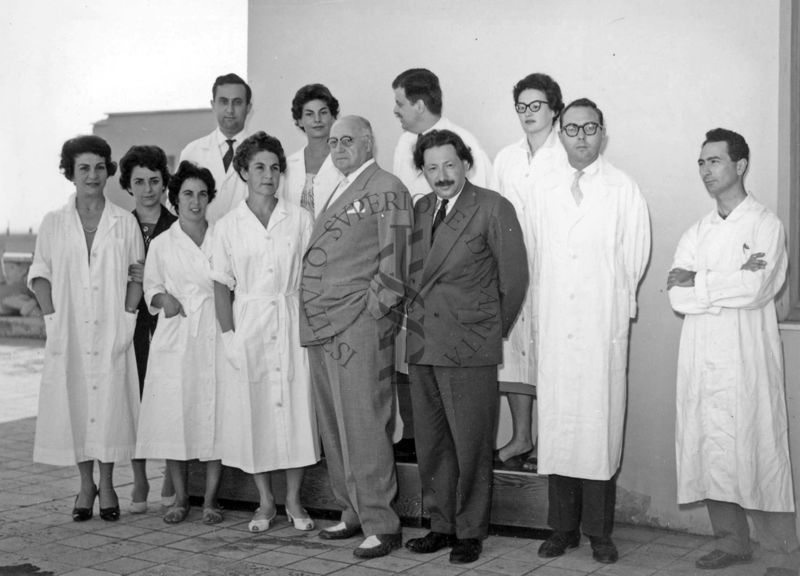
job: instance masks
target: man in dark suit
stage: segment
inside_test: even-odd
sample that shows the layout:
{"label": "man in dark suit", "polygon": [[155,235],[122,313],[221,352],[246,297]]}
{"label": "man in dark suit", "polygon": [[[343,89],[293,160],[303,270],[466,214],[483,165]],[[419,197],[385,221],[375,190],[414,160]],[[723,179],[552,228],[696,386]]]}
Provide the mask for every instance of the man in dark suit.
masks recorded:
{"label": "man in dark suit", "polygon": [[363,531],[366,538],[353,554],[363,559],[386,555],[401,545],[400,520],[390,505],[397,492],[391,433],[394,414],[392,376],[394,372],[394,336],[402,302],[413,211],[410,193],[396,177],[378,167],[373,158],[373,135],[368,121],[356,116],[347,116],[334,123],[329,140],[332,162],[344,176],[315,223],[304,258],[301,291],[300,329],[301,343],[308,348],[314,401],[332,490],[343,510],[340,523],[319,533],[322,539],[346,539]]}
{"label": "man in dark suit", "polygon": [[450,562],[471,563],[479,557],[488,526],[491,496],[494,433],[498,410],[497,364],[502,363],[502,339],[507,335],[521,307],[528,281],[528,263],[520,226],[512,204],[496,192],[474,186],[465,177],[472,163],[472,154],[458,135],[445,129],[424,134],[415,148],[414,163],[423,173],[433,191],[415,205],[408,303],[408,336],[407,351],[419,466],[424,504],[431,516],[431,531],[425,537],[409,540],[405,546],[414,553],[429,553],[451,545]]}

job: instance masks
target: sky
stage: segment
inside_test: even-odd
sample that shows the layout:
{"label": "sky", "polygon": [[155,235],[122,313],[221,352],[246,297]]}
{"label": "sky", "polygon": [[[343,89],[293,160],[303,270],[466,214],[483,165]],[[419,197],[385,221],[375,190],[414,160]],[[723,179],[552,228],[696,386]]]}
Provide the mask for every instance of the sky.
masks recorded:
{"label": "sky", "polygon": [[236,72],[246,78],[247,0],[3,0],[0,26],[0,108],[7,116],[0,140],[0,233],[36,230],[45,213],[63,205],[74,188],[58,171],[60,148],[65,140],[79,134],[91,133],[92,124],[105,118],[107,113],[209,107],[211,83],[219,70]]}

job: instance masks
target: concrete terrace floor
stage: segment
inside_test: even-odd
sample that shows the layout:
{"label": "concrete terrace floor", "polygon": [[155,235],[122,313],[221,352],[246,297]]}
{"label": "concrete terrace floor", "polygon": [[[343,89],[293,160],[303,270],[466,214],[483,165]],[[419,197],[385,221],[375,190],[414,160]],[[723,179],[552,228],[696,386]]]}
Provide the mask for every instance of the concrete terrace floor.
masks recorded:
{"label": "concrete terrace floor", "polygon": [[[620,551],[620,561],[610,566],[593,562],[587,538],[579,548],[548,562],[536,556],[541,539],[491,535],[485,542],[482,557],[472,565],[451,565],[446,550],[430,555],[417,555],[401,549],[384,558],[360,561],[351,554],[360,541],[359,537],[337,542],[319,540],[317,530],[307,533],[295,531],[282,515],[270,531],[254,535],[247,531],[250,511],[226,510],[224,523],[208,527],[201,522],[201,508],[193,507],[186,522],[169,526],[162,521],[159,498],[163,461],[148,462],[151,487],[150,510],[143,516],[127,513],[132,477],[129,463],[116,466],[115,483],[123,514],[118,522],[103,522],[98,515],[85,523],[73,522],[70,515],[79,482],[77,468],[33,464],[32,453],[42,342],[0,340],[0,575],[138,576],[243,575],[299,576],[318,575],[388,576],[392,574],[435,575],[486,575],[576,576],[589,574],[625,576],[762,575],[766,567],[757,552],[755,563],[712,572],[696,570],[693,561],[713,548],[712,538],[623,525],[616,526],[614,537]],[[404,540],[428,532],[421,528],[403,528]],[[335,524],[330,520],[319,520],[319,527]]]}

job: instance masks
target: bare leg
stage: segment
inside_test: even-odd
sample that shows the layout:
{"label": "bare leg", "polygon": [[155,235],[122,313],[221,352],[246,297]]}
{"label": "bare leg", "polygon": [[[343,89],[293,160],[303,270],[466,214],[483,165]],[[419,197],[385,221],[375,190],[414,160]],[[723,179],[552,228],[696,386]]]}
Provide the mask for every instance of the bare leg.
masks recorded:
{"label": "bare leg", "polygon": [[97,489],[93,478],[94,460],[88,460],[83,462],[79,462],[78,466],[81,482],[80,490],[75,505],[76,508],[92,508]]}
{"label": "bare leg", "polygon": [[507,397],[512,418],[512,437],[508,443],[499,450],[500,459],[504,461],[527,452],[533,448],[533,443],[531,429],[532,408],[534,396],[526,394],[508,392]]}
{"label": "bare leg", "polygon": [[174,486],[175,498],[175,502],[166,512],[164,516],[164,521],[171,524],[182,522],[188,514],[189,507],[187,487],[188,481],[188,465],[187,461],[169,460],[166,460],[167,471],[165,478],[169,477]]}
{"label": "bare leg", "polygon": [[302,483],[304,472],[304,468],[293,468],[285,470],[286,478],[286,489],[287,487],[285,507],[287,511],[295,518],[302,518],[308,516],[300,500],[300,490]]}
{"label": "bare leg", "polygon": [[218,508],[217,495],[219,487],[222,470],[221,460],[215,460],[213,461],[208,461],[206,465],[206,481],[203,508]]}
{"label": "bare leg", "polygon": [[268,530],[276,514],[275,502],[271,487],[271,478],[268,472],[254,474],[253,478],[259,493],[259,506],[247,528],[252,532],[259,532]]}
{"label": "bare leg", "polygon": [[136,503],[147,502],[150,488],[146,472],[146,459],[132,459],[131,464],[134,480],[131,496],[132,502]]}

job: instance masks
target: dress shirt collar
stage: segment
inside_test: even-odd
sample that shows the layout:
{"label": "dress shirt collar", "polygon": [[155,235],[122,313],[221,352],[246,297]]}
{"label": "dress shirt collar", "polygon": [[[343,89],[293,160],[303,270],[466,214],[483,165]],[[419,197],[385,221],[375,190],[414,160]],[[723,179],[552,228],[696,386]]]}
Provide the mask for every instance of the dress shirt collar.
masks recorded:
{"label": "dress shirt collar", "polygon": [[[448,199],[448,203],[445,209],[445,214],[449,214],[455,204],[456,203],[466,184],[466,179],[461,189],[455,195]],[[436,195],[436,205],[435,209],[434,214],[438,211],[443,199]]]}
{"label": "dress shirt collar", "polygon": [[[228,146],[227,142],[228,138],[222,133],[218,126],[214,132],[216,144],[220,151],[223,156],[227,152]],[[242,130],[233,137],[235,141],[234,145],[234,149],[238,147],[246,137],[246,131]]]}
{"label": "dress shirt collar", "polygon": [[340,188],[337,194],[343,192],[348,186],[354,182],[357,177],[371,165],[375,163],[375,159],[371,158],[365,162],[357,169],[346,176],[340,172],[342,176],[341,182],[345,182]]}

